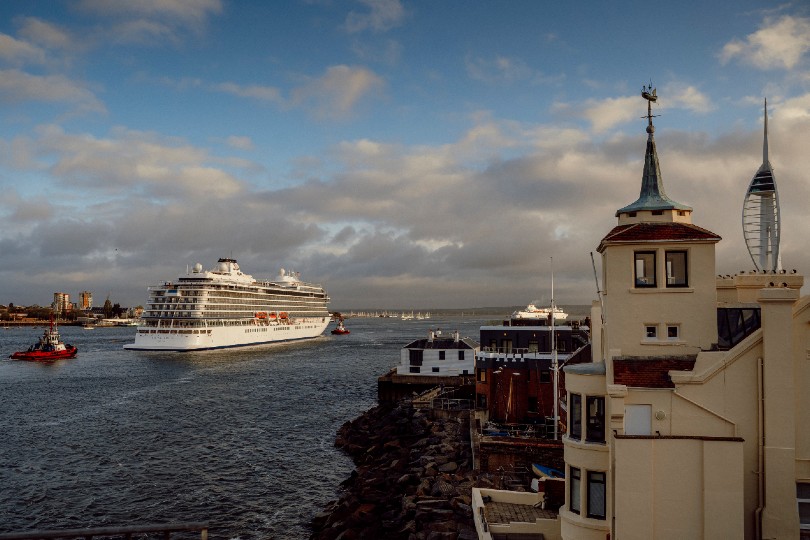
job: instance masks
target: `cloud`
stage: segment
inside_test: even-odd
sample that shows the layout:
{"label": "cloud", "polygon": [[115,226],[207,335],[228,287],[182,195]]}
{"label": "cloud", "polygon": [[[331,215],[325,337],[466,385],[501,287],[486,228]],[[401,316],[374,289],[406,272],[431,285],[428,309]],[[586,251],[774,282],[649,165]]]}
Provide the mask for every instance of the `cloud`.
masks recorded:
{"label": "cloud", "polygon": [[533,70],[519,59],[499,55],[491,58],[472,57],[468,55],[465,59],[465,65],[469,77],[473,79],[490,83],[499,82],[504,82],[509,83],[517,81],[530,79],[533,75]]}
{"label": "cloud", "polygon": [[198,27],[206,23],[209,16],[221,13],[223,8],[221,0],[141,0],[129,2],[110,2],[106,0],[80,0],[76,6],[81,10],[105,17],[129,17],[133,15],[153,19],[168,19],[178,21],[189,27]]}
{"label": "cloud", "polygon": [[216,159],[203,150],[179,141],[164,139],[152,134],[121,129],[114,130],[109,138],[98,138],[84,134],[71,134],[56,126],[48,126],[40,129],[40,138],[36,142],[41,154],[40,161],[49,163],[50,174],[66,186],[93,190],[98,194],[124,194],[157,199],[190,200],[208,197],[230,197],[242,192],[242,184],[232,174],[216,165]]}
{"label": "cloud", "polygon": [[374,32],[383,32],[402,24],[405,18],[406,14],[400,0],[358,0],[370,11],[362,13],[355,11],[351,11],[347,16],[345,23],[346,30],[350,33],[355,33],[370,30]]}
{"label": "cloud", "polygon": [[83,112],[105,113],[106,109],[103,103],[96,98],[94,94],[87,89],[61,75],[33,75],[14,69],[0,71],[0,102],[11,103],[19,103],[27,101],[35,101],[56,103],[60,102],[74,104]]}
{"label": "cloud", "polygon": [[229,136],[227,139],[227,144],[232,148],[243,150],[253,150],[254,146],[253,142],[250,137],[240,136]]}
{"label": "cloud", "polygon": [[[579,115],[591,123],[592,128],[595,133],[602,133],[620,124],[634,120],[638,117],[639,105],[638,97],[634,97],[609,98],[602,100],[598,100],[590,99],[585,102],[582,111]],[[576,109],[568,104],[556,104],[555,109],[562,111],[569,111]]]}
{"label": "cloud", "polygon": [[221,0],[142,0],[130,2],[110,2],[106,0],[80,0],[75,6],[81,11],[114,21],[107,25],[105,33],[108,40],[120,44],[156,45],[167,41],[174,42],[179,41],[181,34],[187,31],[198,34],[204,31],[210,17],[220,14],[224,8]]}
{"label": "cloud", "polygon": [[693,86],[678,83],[671,83],[664,86],[665,91],[664,94],[668,97],[663,101],[669,106],[686,109],[698,113],[707,113],[713,109],[708,96],[701,92]]}
{"label": "cloud", "polygon": [[[589,121],[594,134],[602,134],[622,124],[637,120],[639,116],[639,99],[637,95],[614,98],[596,99],[588,99],[582,104],[573,104],[562,102],[558,102],[553,105],[552,110],[559,115],[579,117]],[[711,111],[712,107],[708,97],[694,86],[678,82],[670,82],[663,86],[665,98],[660,98],[653,107],[667,107],[683,109],[702,114]]]}
{"label": "cloud", "polygon": [[46,52],[41,48],[33,45],[25,41],[18,40],[11,36],[4,34],[0,34],[0,58],[5,62],[17,65],[30,63],[41,64],[45,63],[46,59]]}
{"label": "cloud", "polygon": [[218,91],[231,94],[240,97],[244,97],[268,102],[283,103],[285,102],[279,89],[275,87],[256,85],[249,85],[245,86],[236,84],[231,82],[216,84],[212,88]]}
{"label": "cloud", "polygon": [[361,100],[380,92],[385,86],[384,80],[368,68],[339,65],[329,67],[322,76],[314,78],[302,78],[299,84],[289,90],[288,97],[279,87],[255,85],[241,85],[231,82],[226,82],[209,85],[212,90],[277,105],[283,108],[303,108],[308,110],[312,116],[322,119],[338,120],[347,118],[354,112]]}
{"label": "cloud", "polygon": [[385,86],[383,79],[367,68],[342,65],[328,67],[326,72],[322,77],[310,80],[292,91],[291,104],[308,108],[316,116],[322,118],[339,119],[347,116],[352,113],[360,100],[381,90]]}
{"label": "cloud", "polygon": [[[614,212],[637,198],[643,164],[644,132],[602,138],[589,128],[507,121],[482,113],[471,116],[469,128],[447,144],[394,144],[370,137],[341,141],[317,156],[300,156],[310,174],[281,188],[240,181],[241,163],[181,140],[117,127],[103,138],[47,126],[31,137],[4,143],[31,157],[14,166],[28,168],[10,173],[10,162],[0,160],[0,178],[22,178],[46,170],[48,202],[41,206],[31,191],[0,190],[0,211],[8,225],[0,234],[0,295],[16,303],[32,303],[52,295],[51,287],[112,291],[113,300],[130,306],[145,301],[143,286],[175,275],[188,263],[212,264],[222,254],[236,256],[245,270],[258,276],[272,276],[279,266],[301,270],[305,279],[326,283],[336,309],[375,307],[387,309],[521,304],[544,295],[549,256],[554,256],[556,297],[561,304],[587,304],[596,296],[589,254],[616,222]],[[738,128],[717,136],[669,129],[657,137],[660,162],[668,196],[694,208],[693,222],[725,237],[717,249],[717,272],[728,273],[751,267],[738,226],[743,195],[761,157],[761,126],[745,131]],[[774,102],[770,128],[771,160],[776,168],[784,219],[783,259],[787,268],[807,268],[810,262],[802,243],[810,185],[803,173],[810,168],[810,94]],[[11,296],[22,285],[32,299]],[[221,143],[242,145],[247,139],[236,136]],[[328,168],[319,165],[325,154],[333,158]],[[638,117],[638,96],[631,117]],[[751,108],[758,119],[761,108]],[[10,161],[10,151],[0,155]]]}
{"label": "cloud", "polygon": [[15,20],[20,26],[19,34],[24,37],[29,41],[51,50],[59,50],[65,52],[73,52],[77,47],[76,41],[70,32],[52,23],[33,17],[21,17]]}
{"label": "cloud", "polygon": [[725,64],[733,59],[738,58],[744,62],[760,69],[782,69],[789,70],[795,68],[810,49],[810,19],[806,18],[790,16],[783,16],[777,19],[766,18],[761,28],[752,34],[748,35],[745,40],[733,40],[726,44],[719,54],[720,62]]}

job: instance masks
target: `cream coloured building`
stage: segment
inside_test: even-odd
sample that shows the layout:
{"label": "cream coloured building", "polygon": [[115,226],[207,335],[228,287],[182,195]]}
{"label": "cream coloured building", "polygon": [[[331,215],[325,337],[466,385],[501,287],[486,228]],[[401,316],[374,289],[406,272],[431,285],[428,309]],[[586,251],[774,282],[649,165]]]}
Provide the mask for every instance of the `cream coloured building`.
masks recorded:
{"label": "cream coloured building", "polygon": [[594,303],[592,321],[594,363],[566,367],[568,428],[564,438],[566,470],[566,501],[559,513],[560,532],[562,539],[789,539],[810,538],[810,297],[799,297],[803,276],[787,272],[746,273],[718,278],[715,268],[715,246],[722,238],[692,223],[692,208],[673,201],[665,193],[653,135],[652,115],[648,113],[648,141],[639,200],[617,211],[618,224],[601,240],[603,298]]}

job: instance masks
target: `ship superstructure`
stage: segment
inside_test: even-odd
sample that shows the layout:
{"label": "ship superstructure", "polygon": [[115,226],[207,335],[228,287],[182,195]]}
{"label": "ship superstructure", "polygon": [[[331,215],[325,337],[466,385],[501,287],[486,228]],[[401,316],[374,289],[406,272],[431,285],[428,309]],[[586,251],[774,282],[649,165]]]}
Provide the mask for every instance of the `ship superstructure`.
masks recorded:
{"label": "ship superstructure", "polygon": [[149,287],[149,300],[143,315],[143,323],[138,329],[134,343],[124,345],[124,349],[162,351],[188,351],[261,345],[275,342],[307,339],[321,335],[331,319],[327,307],[329,298],[322,286],[301,281],[298,274],[282,269],[274,280],[259,281],[242,272],[236,260],[229,258],[220,258],[215,268],[206,270],[198,263],[175,281]]}

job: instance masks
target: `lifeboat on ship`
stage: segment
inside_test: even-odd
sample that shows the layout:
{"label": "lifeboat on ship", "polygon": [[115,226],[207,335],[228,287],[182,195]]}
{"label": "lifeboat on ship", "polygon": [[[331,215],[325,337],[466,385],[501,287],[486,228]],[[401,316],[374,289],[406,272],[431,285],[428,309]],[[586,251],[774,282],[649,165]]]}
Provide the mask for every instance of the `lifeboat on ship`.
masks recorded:
{"label": "lifeboat on ship", "polygon": [[51,362],[56,360],[74,358],[78,351],[76,347],[72,345],[64,343],[61,339],[56,325],[52,319],[49,326],[45,329],[44,334],[40,337],[39,341],[30,347],[25,351],[19,351],[10,355],[11,359],[32,361]]}

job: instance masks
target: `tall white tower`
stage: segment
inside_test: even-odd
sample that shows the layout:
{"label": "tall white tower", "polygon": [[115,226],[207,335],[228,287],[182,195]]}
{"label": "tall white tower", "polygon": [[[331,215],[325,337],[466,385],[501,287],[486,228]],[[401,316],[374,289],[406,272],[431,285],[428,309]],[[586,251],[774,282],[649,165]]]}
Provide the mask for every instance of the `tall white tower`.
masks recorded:
{"label": "tall white tower", "polygon": [[765,103],[764,124],[763,162],[750,182],[744,201],[742,217],[743,232],[746,245],[756,269],[762,271],[772,271],[781,270],[781,262],[779,256],[780,230],[780,214],[777,189],[772,167],[768,158],[768,132],[767,99]]}

